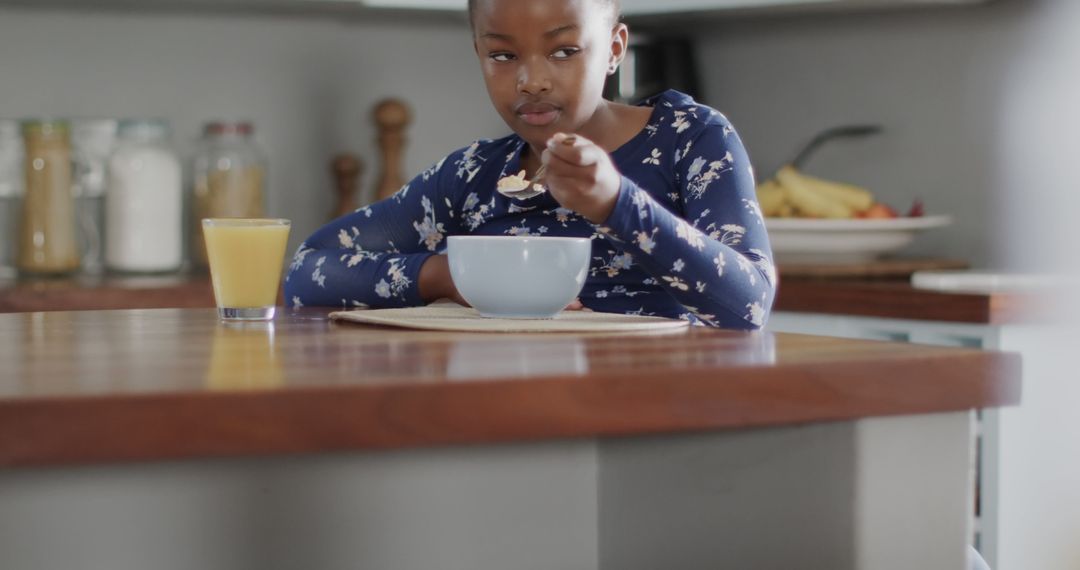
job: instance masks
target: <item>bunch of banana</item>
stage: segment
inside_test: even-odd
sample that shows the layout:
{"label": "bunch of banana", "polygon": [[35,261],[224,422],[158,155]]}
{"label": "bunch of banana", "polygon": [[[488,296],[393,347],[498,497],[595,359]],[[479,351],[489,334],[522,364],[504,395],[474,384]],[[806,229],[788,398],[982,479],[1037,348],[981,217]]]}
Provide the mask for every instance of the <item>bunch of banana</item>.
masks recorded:
{"label": "bunch of banana", "polygon": [[878,206],[872,193],[864,188],[858,186],[825,180],[804,174],[790,164],[780,169],[773,178],[761,183],[757,188],[757,197],[763,213],[768,217],[796,217],[845,218],[866,217],[868,212],[874,212]]}

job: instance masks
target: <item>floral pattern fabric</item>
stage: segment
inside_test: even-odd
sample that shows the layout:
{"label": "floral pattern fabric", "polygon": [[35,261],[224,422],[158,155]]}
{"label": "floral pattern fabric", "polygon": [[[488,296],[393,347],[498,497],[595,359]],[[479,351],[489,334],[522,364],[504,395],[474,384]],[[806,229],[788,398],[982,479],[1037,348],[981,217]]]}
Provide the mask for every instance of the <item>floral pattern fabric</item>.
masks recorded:
{"label": "floral pattern fabric", "polygon": [[753,172],[747,153],[730,123],[720,113],[676,91],[668,91],[641,103],[654,108],[648,124],[639,134],[611,154],[623,178],[614,211],[601,225],[592,223],[560,205],[547,193],[520,202],[497,193],[497,180],[518,172],[525,142],[516,135],[474,143],[447,156],[386,199],[330,222],[302,243],[294,257],[285,280],[286,301],[291,306],[394,307],[423,305],[418,289],[418,272],[427,257],[444,253],[448,234],[592,237],[592,268],[579,298],[587,308],[598,311],[683,318],[703,325],[752,330],[764,326],[775,294],[776,274],[762,215],[755,198]]}

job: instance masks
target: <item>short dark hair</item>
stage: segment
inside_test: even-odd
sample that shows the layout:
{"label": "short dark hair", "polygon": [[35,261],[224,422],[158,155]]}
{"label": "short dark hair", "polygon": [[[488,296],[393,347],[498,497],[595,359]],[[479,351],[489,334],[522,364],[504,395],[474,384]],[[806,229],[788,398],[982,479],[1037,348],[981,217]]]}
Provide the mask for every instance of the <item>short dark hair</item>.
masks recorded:
{"label": "short dark hair", "polygon": [[[610,9],[612,13],[612,24],[618,23],[621,19],[621,9],[620,0],[592,0]],[[471,28],[473,25],[476,6],[479,0],[468,0],[468,17]]]}

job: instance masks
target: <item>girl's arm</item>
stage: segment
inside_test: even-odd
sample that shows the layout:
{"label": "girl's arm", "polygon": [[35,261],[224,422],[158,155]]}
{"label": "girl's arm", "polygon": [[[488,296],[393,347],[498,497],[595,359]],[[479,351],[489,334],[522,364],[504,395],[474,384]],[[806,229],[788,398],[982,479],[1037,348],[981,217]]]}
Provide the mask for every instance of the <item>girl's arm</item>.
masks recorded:
{"label": "girl's arm", "polygon": [[613,211],[599,228],[602,233],[630,253],[636,262],[689,311],[709,325],[728,328],[755,329],[763,326],[772,305],[776,283],[776,275],[763,218],[755,196],[755,184],[749,158],[738,136],[725,119],[708,125],[674,157],[674,166],[684,213],[682,218],[665,208],[624,176]]}
{"label": "girl's arm", "polygon": [[[457,154],[452,154],[416,177],[391,197],[334,220],[318,230],[301,244],[294,256],[284,282],[285,301],[288,306],[394,307],[423,305],[425,301],[421,294],[421,282],[431,271],[420,274],[425,262],[445,247],[445,235],[453,230],[451,188],[458,182],[453,168]],[[451,291],[436,287],[428,280],[426,293]]]}

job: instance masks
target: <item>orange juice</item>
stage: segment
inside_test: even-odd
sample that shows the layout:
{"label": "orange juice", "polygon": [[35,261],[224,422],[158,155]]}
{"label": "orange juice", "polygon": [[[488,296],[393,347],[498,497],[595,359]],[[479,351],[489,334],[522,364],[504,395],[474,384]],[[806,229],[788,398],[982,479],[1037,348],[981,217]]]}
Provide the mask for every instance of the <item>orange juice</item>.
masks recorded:
{"label": "orange juice", "polygon": [[216,303],[223,318],[251,319],[267,319],[272,317],[283,266],[290,224],[288,220],[276,219],[203,219],[203,229]]}

